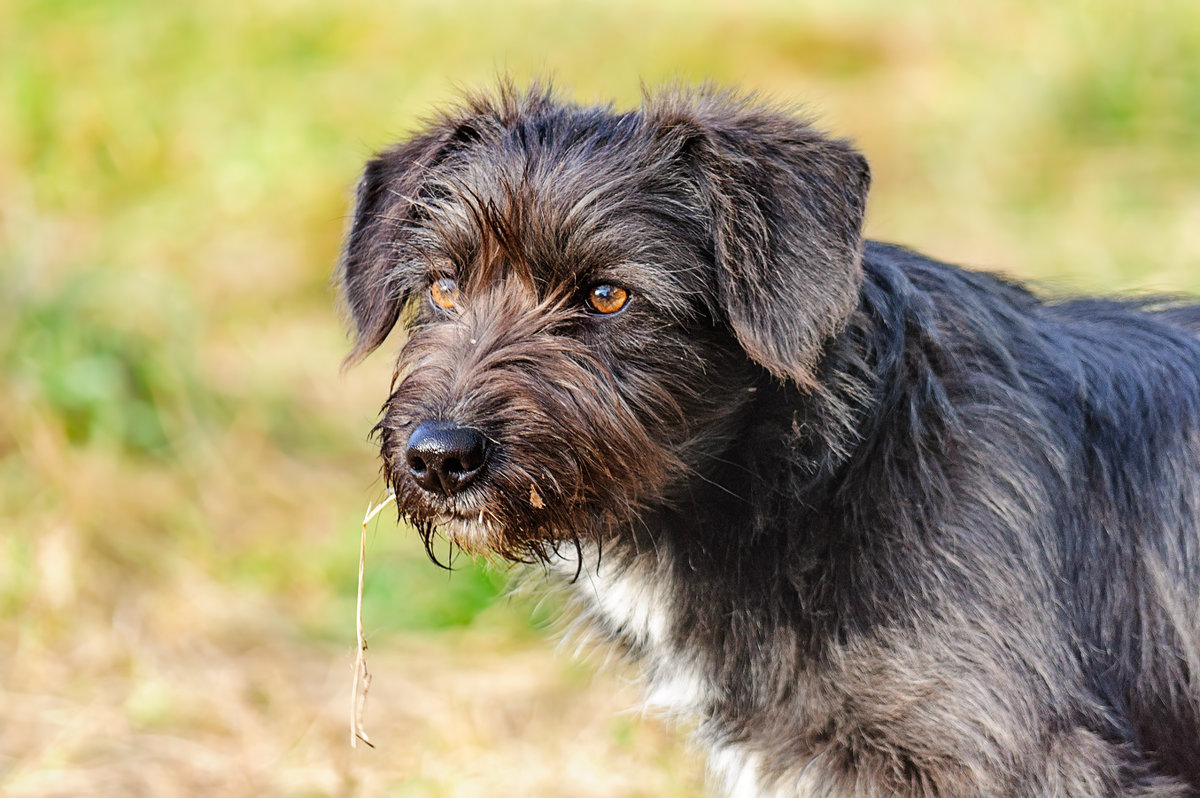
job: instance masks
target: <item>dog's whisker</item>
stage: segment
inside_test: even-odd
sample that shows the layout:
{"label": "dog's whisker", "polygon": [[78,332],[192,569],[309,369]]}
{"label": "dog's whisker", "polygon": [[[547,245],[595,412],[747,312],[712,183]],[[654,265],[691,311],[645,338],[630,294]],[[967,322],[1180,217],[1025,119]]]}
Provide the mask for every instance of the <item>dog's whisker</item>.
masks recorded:
{"label": "dog's whisker", "polygon": [[748,475],[754,476],[755,472],[744,464],[732,460],[728,458],[723,458],[706,451],[702,448],[697,447],[694,451],[695,454],[706,459],[726,465]]}
{"label": "dog's whisker", "polygon": [[688,467],[687,471],[693,476],[706,484],[716,488],[727,495],[745,504],[749,504],[750,500],[725,486],[707,477],[697,469]]}

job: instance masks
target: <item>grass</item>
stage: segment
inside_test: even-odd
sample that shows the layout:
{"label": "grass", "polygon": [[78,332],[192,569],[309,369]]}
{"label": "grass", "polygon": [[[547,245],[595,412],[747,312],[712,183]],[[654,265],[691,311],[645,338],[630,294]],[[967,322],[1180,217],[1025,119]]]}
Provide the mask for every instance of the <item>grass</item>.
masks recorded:
{"label": "grass", "polygon": [[640,82],[713,79],[804,101],[829,129],[857,138],[874,165],[868,234],[1057,286],[1091,290],[1200,290],[1200,5],[1113,1],[942,6],[883,2],[603,3],[255,0],[182,4],[129,0],[14,0],[0,5],[0,707],[0,792],[15,795],[145,794],[398,795],[692,795],[700,789],[700,763],[653,722],[618,712],[636,695],[620,681],[554,656],[542,630],[552,609],[501,597],[507,575],[464,561],[452,576],[427,563],[415,538],[385,518],[371,528],[364,613],[374,682],[366,724],[380,751],[349,751],[346,742],[358,534],[363,508],[383,494],[371,445],[365,440],[389,373],[387,353],[338,378],[345,341],[329,284],[352,184],[364,157],[405,133],[458,86],[549,74],[574,97],[636,103]]}

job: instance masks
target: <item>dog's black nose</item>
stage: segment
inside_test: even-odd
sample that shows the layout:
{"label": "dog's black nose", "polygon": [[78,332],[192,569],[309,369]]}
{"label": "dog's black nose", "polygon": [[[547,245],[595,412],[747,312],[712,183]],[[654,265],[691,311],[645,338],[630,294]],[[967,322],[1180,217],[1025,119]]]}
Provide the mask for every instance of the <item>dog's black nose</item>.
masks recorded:
{"label": "dog's black nose", "polygon": [[427,491],[451,495],[461,490],[473,481],[483,468],[487,455],[486,439],[478,431],[445,421],[429,421],[419,425],[411,435],[406,452],[406,463],[417,484]]}

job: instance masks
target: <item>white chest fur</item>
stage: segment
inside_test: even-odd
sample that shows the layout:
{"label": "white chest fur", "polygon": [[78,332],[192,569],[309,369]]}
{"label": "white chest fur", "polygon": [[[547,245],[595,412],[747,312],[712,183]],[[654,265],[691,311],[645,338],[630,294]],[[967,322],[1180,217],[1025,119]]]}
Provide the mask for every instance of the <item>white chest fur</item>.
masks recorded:
{"label": "white chest fur", "polygon": [[599,567],[585,567],[575,585],[576,593],[590,609],[590,620],[615,637],[625,639],[642,653],[641,663],[647,682],[646,709],[677,718],[701,718],[712,692],[701,665],[693,652],[681,650],[674,638],[676,605],[670,575],[646,561],[628,564],[602,561]]}
{"label": "white chest fur", "polygon": [[[682,648],[675,635],[678,608],[671,574],[648,557],[629,563],[605,557],[597,568],[595,552],[584,550],[584,565],[572,589],[584,606],[584,620],[613,637],[626,640],[639,652],[646,681],[645,710],[674,719],[698,723],[697,742],[707,749],[710,770],[722,793],[730,798],[782,798],[786,796],[835,796],[820,786],[818,760],[782,785],[764,787],[760,777],[760,756],[748,747],[717,745],[710,723],[713,705],[718,698],[712,680],[706,675],[711,665],[699,653]],[[561,573],[575,574],[576,561],[564,560]]]}

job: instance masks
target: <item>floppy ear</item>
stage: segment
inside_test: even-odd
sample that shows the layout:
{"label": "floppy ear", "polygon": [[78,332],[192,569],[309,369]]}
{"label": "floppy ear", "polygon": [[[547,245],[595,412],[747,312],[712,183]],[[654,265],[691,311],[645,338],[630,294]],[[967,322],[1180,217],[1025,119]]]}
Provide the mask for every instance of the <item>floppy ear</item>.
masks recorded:
{"label": "floppy ear", "polygon": [[425,132],[382,153],[367,163],[357,188],[351,224],[336,275],[355,330],[355,344],[345,362],[355,363],[379,346],[395,326],[407,298],[416,287],[405,283],[405,271],[397,268],[400,251],[412,235],[414,223],[418,221],[423,196],[434,182],[431,171],[474,144],[496,139],[503,128],[510,126],[523,115],[542,113],[553,106],[553,89],[537,81],[527,91],[520,91],[510,79],[502,78],[494,93],[467,93],[460,104],[437,115]]}
{"label": "floppy ear", "polygon": [[353,364],[381,345],[395,325],[411,287],[404,285],[397,264],[398,251],[406,234],[405,228],[414,221],[414,201],[420,194],[430,168],[443,160],[462,136],[453,128],[420,135],[382,153],[368,162],[357,186],[351,222],[337,272],[337,279],[354,328],[354,346],[346,361]]}
{"label": "floppy ear", "polygon": [[717,94],[693,100],[692,130],[687,148],[699,169],[701,190],[710,212],[718,298],[737,340],[751,358],[777,376],[807,387],[816,384],[814,371],[826,340],[841,329],[858,303],[861,280],[862,226],[870,172],[865,158],[846,141],[830,139],[785,113],[753,106],[748,101]]}

